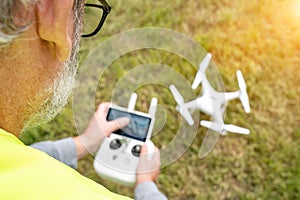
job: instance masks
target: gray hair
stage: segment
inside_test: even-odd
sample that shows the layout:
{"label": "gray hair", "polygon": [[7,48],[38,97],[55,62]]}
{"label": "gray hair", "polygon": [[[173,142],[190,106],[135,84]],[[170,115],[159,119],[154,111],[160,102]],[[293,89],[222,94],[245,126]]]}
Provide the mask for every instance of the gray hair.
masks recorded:
{"label": "gray hair", "polygon": [[[1,0],[0,7],[0,46],[3,46],[9,43],[15,38],[19,36],[27,27],[27,25],[23,26],[19,26],[15,24],[13,13],[16,8],[18,4],[23,5],[25,8],[28,3],[36,1],[37,0]],[[28,24],[30,23],[29,21]]]}

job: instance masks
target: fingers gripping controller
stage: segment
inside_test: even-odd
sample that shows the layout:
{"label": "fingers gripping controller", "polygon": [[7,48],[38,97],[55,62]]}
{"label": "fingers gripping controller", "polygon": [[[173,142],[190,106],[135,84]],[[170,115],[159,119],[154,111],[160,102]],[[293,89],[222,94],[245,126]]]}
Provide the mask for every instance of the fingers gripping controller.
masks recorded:
{"label": "fingers gripping controller", "polygon": [[148,151],[147,154],[147,158],[149,161],[152,160],[154,153],[155,147],[153,143],[152,143],[149,139],[146,143]]}

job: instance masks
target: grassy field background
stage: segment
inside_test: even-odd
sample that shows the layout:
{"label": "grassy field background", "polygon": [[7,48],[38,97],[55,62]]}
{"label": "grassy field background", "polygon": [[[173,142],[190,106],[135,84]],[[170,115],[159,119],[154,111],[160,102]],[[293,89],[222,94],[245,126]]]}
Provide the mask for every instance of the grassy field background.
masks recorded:
{"label": "grassy field background", "polygon": [[[199,160],[198,153],[206,129],[200,128],[196,137],[188,150],[177,161],[162,169],[157,183],[160,190],[164,192],[170,199],[300,199],[300,159],[299,155],[300,127],[300,84],[300,11],[299,0],[284,0],[280,1],[264,0],[241,1],[235,0],[222,0],[218,1],[200,0],[141,1],[137,0],[124,1],[108,0],[112,7],[112,11],[101,33],[95,38],[82,40],[81,61],[85,58],[95,45],[113,35],[133,28],[146,27],[160,27],[172,29],[183,33],[200,43],[207,51],[212,53],[213,59],[222,75],[225,89],[231,91],[238,89],[235,75],[235,71],[240,68],[243,72],[248,86],[248,92],[252,109],[250,114],[244,114],[241,105],[237,100],[229,104],[225,121],[249,128],[252,133],[248,136],[240,136],[232,133],[220,138],[212,152],[205,158]],[[157,62],[172,66],[179,70],[191,81],[196,70],[175,55],[157,50],[151,50],[131,53],[120,58],[105,73],[104,77],[97,90],[97,103],[110,100],[114,84],[127,72],[137,65]],[[38,141],[51,140],[76,135],[72,110],[72,101],[68,106],[49,124],[30,130],[22,135],[22,139],[27,145]],[[160,147],[164,147],[172,138],[177,128],[178,113],[173,112],[175,103],[166,89],[159,90],[155,86],[142,88],[137,91],[142,100],[137,107],[142,110],[147,108],[147,97],[159,96],[159,100],[170,117],[161,132],[154,137],[154,143]],[[132,196],[132,189],[103,180],[96,175],[92,167],[93,157],[88,156],[79,162],[79,172],[104,185],[115,192]]]}

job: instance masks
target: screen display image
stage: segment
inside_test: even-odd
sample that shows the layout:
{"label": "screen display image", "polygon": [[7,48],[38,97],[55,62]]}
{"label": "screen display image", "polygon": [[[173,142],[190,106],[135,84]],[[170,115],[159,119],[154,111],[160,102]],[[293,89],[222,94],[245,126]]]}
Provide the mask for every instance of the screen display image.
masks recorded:
{"label": "screen display image", "polygon": [[145,141],[146,139],[149,128],[151,122],[151,118],[145,116],[141,116],[136,114],[130,113],[113,108],[110,108],[107,117],[107,121],[111,121],[118,118],[122,117],[126,117],[130,118],[130,122],[129,125],[121,129],[114,132],[115,133],[121,135],[122,135],[135,139],[142,141]]}

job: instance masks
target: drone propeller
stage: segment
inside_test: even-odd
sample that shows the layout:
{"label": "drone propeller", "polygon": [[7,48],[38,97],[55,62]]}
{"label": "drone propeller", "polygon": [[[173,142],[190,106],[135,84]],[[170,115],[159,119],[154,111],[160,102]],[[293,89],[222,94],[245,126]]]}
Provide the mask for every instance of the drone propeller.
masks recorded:
{"label": "drone propeller", "polygon": [[172,93],[175,100],[180,107],[183,103],[184,105],[184,100],[183,98],[177,89],[174,85],[170,85],[169,89],[170,89]]}
{"label": "drone propeller", "polygon": [[249,113],[250,112],[250,108],[249,99],[246,88],[246,84],[242,74],[240,70],[239,69],[236,73],[237,75],[238,83],[240,90],[240,95],[239,97],[242,104],[246,113]]}
{"label": "drone propeller", "polygon": [[199,70],[196,74],[196,75],[192,84],[192,89],[194,89],[195,90],[200,84],[202,80],[202,76],[200,71]]}
{"label": "drone propeller", "polygon": [[221,135],[225,135],[226,131],[235,133],[244,134],[248,134],[250,133],[249,129],[244,128],[234,125],[229,124],[225,124],[214,122],[203,120],[200,122],[201,126],[208,128],[220,133]]}
{"label": "drone propeller", "polygon": [[209,64],[212,56],[210,53],[208,53],[200,64],[199,67],[198,72],[197,72],[193,82],[192,85],[192,89],[196,89],[198,87],[202,80],[202,75],[206,74],[205,73],[205,71]]}
{"label": "drone propeller", "polygon": [[187,108],[186,108],[182,105],[184,104],[184,100],[183,98],[177,89],[174,85],[170,85],[170,87],[169,87],[174,97],[174,98],[178,105],[176,108],[176,109],[182,116],[187,122],[190,126],[194,125],[194,121],[190,113]]}

